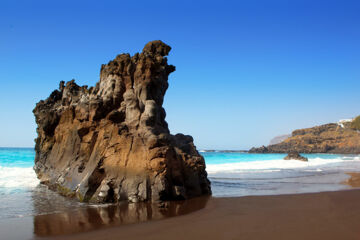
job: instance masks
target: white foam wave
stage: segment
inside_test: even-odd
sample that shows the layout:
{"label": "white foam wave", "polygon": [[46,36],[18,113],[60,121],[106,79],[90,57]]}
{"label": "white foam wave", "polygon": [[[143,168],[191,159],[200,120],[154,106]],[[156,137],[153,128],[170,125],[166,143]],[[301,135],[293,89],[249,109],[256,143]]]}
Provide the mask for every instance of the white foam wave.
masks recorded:
{"label": "white foam wave", "polygon": [[348,156],[345,156],[341,158],[344,160],[360,160],[360,156],[350,156],[352,157]]}
{"label": "white foam wave", "polygon": [[[213,174],[221,172],[224,173],[228,172],[229,173],[243,172],[254,171],[258,172],[259,171],[267,171],[265,172],[278,171],[284,169],[290,169],[309,168],[318,167],[323,165],[334,164],[345,162],[355,161],[359,161],[358,157],[355,157],[350,160],[345,160],[341,158],[328,159],[318,158],[310,158],[308,162],[299,161],[297,160],[285,160],[281,159],[273,160],[260,161],[242,162],[235,163],[215,164],[207,164],[206,170],[209,174]],[[321,168],[316,168],[315,171],[321,171]]]}
{"label": "white foam wave", "polygon": [[0,188],[18,188],[22,189],[27,188],[32,188],[38,185],[39,182],[33,169],[31,168],[8,167],[4,167],[0,166]]}

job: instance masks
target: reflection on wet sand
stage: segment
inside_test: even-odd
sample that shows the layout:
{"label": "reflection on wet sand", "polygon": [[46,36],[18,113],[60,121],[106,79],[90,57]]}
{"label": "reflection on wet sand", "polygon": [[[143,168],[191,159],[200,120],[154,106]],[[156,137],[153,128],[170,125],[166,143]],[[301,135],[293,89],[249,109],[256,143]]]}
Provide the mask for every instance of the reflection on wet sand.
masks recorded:
{"label": "reflection on wet sand", "polygon": [[89,206],[85,208],[81,208],[74,211],[45,215],[39,215],[34,217],[34,232],[35,236],[41,237],[68,234],[98,229],[103,227],[114,226],[125,224],[137,223],[152,220],[157,220],[189,213],[204,208],[208,200],[208,197],[201,197],[183,201],[174,201],[161,204],[145,203],[125,203],[103,206]]}

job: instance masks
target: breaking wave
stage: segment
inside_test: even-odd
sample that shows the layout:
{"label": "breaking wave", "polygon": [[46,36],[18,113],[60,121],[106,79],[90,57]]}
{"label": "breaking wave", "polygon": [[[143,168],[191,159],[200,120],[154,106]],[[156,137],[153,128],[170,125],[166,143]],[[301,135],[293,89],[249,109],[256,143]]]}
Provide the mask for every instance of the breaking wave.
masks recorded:
{"label": "breaking wave", "polygon": [[[281,159],[271,160],[258,161],[244,162],[226,163],[220,164],[207,164],[207,172],[210,174],[222,172],[230,172],[234,173],[239,172],[255,172],[253,171],[262,172],[267,172],[278,171],[288,169],[309,168],[319,167],[324,166],[333,167],[340,164],[345,162],[350,164],[350,161],[359,161],[358,157],[353,158],[349,158],[345,159],[341,158],[326,159],[322,158],[309,158],[309,162],[305,162],[296,160],[285,160]],[[316,168],[318,172],[321,171],[321,168]]]}
{"label": "breaking wave", "polygon": [[39,184],[39,180],[38,180],[34,171],[31,167],[27,168],[15,167],[4,167],[0,166],[0,188],[4,188],[6,189],[10,188],[14,189],[34,188],[35,187]]}

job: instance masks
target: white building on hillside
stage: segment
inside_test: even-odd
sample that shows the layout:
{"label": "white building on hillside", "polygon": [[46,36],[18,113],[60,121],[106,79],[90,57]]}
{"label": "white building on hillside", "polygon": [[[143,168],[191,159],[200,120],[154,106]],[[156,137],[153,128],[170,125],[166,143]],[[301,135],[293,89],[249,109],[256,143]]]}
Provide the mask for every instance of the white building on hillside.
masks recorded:
{"label": "white building on hillside", "polygon": [[352,122],[354,120],[352,119],[342,119],[338,121],[337,124],[343,128],[344,128],[344,123]]}

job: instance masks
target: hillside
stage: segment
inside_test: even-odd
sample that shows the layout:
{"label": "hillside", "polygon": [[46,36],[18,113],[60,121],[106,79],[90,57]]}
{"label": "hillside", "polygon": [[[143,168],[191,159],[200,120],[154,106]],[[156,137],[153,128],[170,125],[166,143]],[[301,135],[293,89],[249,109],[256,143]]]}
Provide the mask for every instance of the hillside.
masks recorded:
{"label": "hillside", "polygon": [[331,123],[310,128],[300,129],[293,131],[291,136],[278,144],[272,144],[266,147],[265,146],[250,149],[249,152],[254,153],[286,153],[291,151],[295,151],[303,153],[333,153],[356,154],[360,154],[360,132],[356,126],[359,118],[355,118],[352,122],[348,120],[342,120],[337,123]]}

